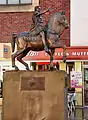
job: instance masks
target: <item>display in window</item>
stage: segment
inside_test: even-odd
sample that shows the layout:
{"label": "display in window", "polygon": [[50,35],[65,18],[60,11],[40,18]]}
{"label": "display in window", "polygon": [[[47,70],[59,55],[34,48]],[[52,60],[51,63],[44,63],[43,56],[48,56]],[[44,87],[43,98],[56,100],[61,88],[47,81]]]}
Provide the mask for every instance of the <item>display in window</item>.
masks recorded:
{"label": "display in window", "polygon": [[71,81],[71,87],[74,88],[82,88],[82,72],[71,71],[70,77]]}

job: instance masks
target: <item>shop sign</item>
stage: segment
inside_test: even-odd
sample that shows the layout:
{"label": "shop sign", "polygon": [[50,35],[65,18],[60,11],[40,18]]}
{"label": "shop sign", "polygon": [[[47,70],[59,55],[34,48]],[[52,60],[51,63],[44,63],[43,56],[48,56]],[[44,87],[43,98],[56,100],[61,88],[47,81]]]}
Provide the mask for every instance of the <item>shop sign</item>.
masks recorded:
{"label": "shop sign", "polygon": [[70,77],[71,81],[71,87],[74,88],[82,88],[82,72],[71,71]]}
{"label": "shop sign", "polygon": [[10,50],[9,49],[11,48],[7,45],[3,45],[3,57],[6,58],[10,58]]}
{"label": "shop sign", "polygon": [[[76,48],[78,47],[68,47],[66,50],[67,61],[68,60],[88,60],[88,47],[83,47],[85,48],[81,47]],[[30,51],[24,59],[25,60],[49,60],[50,58],[48,54],[46,53],[45,52],[45,51],[38,52],[32,51]],[[63,49],[61,48],[57,48],[56,50],[55,48],[54,59],[55,60],[62,60],[63,58]]]}

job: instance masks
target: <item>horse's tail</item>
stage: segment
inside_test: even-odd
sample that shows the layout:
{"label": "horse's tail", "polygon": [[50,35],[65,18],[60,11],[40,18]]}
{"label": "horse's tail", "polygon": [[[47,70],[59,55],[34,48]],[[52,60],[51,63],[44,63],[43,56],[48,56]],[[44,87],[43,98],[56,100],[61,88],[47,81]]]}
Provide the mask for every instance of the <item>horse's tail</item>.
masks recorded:
{"label": "horse's tail", "polygon": [[16,41],[17,35],[18,34],[14,33],[13,32],[12,36],[11,44],[12,50],[13,53],[15,49],[15,43]]}

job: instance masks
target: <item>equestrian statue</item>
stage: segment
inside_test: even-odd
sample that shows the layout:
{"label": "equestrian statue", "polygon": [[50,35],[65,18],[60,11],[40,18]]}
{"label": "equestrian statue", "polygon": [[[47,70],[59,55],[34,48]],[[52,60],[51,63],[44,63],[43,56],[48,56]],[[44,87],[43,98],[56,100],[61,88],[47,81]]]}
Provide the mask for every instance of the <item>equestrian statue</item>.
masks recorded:
{"label": "equestrian statue", "polygon": [[[23,56],[24,58],[30,50],[35,51],[41,51],[45,50],[45,52],[49,54],[50,58],[50,68],[53,69],[53,58],[55,50],[55,48],[63,48],[63,60],[65,63],[66,59],[66,46],[60,43],[60,36],[63,32],[65,29],[69,28],[69,24],[67,19],[65,15],[65,12],[57,12],[52,15],[49,19],[46,25],[44,27],[43,24],[43,17],[42,17],[45,13],[50,11],[50,8],[42,12],[40,6],[36,6],[34,12],[32,16],[32,23],[29,31],[27,32],[22,32],[18,34],[14,33],[12,35],[11,45],[12,47],[12,67],[16,68],[15,69],[15,70],[19,70],[17,66],[15,64],[15,57],[20,62],[26,67],[26,70],[29,70],[29,67],[27,63],[22,60]],[[17,50],[18,51],[14,52],[15,48],[15,42],[17,45]]]}

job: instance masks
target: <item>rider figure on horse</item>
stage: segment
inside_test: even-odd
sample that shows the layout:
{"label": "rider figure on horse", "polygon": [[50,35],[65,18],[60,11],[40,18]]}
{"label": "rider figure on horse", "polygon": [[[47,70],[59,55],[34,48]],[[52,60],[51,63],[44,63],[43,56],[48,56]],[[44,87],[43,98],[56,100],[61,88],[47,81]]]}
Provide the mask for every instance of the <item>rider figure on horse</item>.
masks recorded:
{"label": "rider figure on horse", "polygon": [[43,24],[43,19],[42,15],[46,13],[47,12],[49,12],[49,9],[45,10],[46,11],[41,12],[41,10],[40,6],[36,6],[34,12],[32,16],[32,22],[33,22],[31,26],[30,31],[34,30],[35,29],[40,32],[38,33],[41,35],[43,44],[44,44],[44,48],[46,52],[49,52],[49,49],[46,42],[47,41],[45,35]]}

